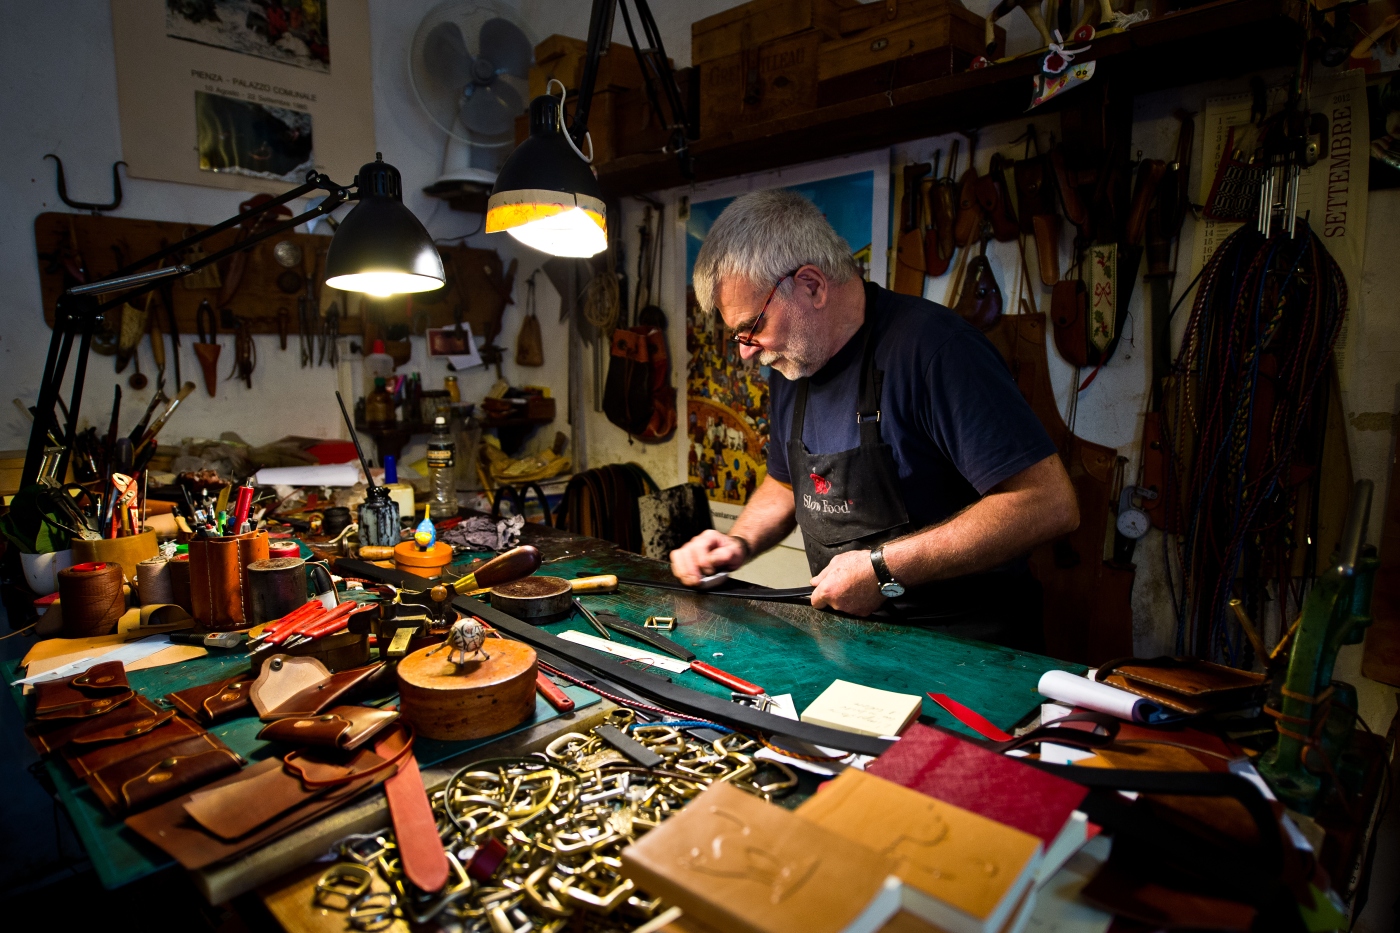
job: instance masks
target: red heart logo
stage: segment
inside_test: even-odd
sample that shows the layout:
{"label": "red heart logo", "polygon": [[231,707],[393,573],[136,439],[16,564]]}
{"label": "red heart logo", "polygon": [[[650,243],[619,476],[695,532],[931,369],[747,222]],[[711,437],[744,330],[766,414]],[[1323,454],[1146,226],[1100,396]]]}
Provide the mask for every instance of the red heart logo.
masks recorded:
{"label": "red heart logo", "polygon": [[825,479],[814,473],[811,473],[810,476],[813,481],[815,492],[823,495],[829,492],[831,488],[831,484]]}

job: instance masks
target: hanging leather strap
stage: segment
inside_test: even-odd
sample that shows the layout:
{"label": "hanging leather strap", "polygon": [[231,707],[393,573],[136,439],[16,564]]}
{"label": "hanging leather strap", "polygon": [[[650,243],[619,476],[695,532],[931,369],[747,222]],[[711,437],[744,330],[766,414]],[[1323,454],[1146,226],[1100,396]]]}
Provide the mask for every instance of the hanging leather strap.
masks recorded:
{"label": "hanging leather strap", "polygon": [[410,753],[412,742],[412,735],[400,730],[395,730],[375,743],[375,752],[387,760],[398,759],[398,769],[385,783],[385,791],[405,876],[422,891],[434,892],[442,889],[448,878],[449,867],[437,828],[435,818],[414,756]]}

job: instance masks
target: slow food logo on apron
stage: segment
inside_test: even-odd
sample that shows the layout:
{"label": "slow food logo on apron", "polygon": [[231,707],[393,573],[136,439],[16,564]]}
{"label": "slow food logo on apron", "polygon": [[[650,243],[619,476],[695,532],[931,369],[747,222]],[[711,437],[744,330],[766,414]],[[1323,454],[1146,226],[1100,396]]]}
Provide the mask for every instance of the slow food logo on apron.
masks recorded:
{"label": "slow food logo on apron", "polygon": [[[818,499],[809,494],[803,493],[804,506],[811,511],[824,514],[848,514],[851,510],[851,500],[833,502],[823,499]],[[816,495],[826,496],[831,490],[831,482],[814,472],[810,474]]]}

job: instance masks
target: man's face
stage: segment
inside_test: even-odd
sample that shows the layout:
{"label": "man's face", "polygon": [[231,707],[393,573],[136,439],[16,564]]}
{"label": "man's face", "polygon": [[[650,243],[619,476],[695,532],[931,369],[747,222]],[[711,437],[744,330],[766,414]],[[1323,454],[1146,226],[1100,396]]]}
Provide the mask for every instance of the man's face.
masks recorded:
{"label": "man's face", "polygon": [[[736,277],[727,277],[720,281],[718,306],[722,318],[731,332],[746,335],[757,320],[759,325],[752,335],[752,345],[739,344],[740,357],[746,361],[756,356],[760,365],[772,367],[791,381],[815,374],[825,362],[824,345],[818,332],[820,315],[813,306],[811,290],[801,278],[794,279],[790,295],[784,295],[782,289],[773,292],[774,283],[755,284]],[[771,296],[765,309],[763,303]]]}

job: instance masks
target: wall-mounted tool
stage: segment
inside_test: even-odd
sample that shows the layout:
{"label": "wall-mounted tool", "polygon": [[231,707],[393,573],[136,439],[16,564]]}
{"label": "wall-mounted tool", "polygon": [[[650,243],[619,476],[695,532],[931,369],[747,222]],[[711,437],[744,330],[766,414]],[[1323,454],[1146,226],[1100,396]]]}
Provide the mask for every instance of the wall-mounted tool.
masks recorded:
{"label": "wall-mounted tool", "polygon": [[59,196],[64,204],[74,209],[90,211],[94,213],[119,209],[123,199],[123,194],[118,167],[128,165],[123,161],[114,162],[112,167],[113,183],[113,200],[105,204],[77,201],[70,199],[67,192],[65,174],[62,161],[57,155],[51,153],[44,155],[44,159],[53,159],[56,165],[56,183]]}

